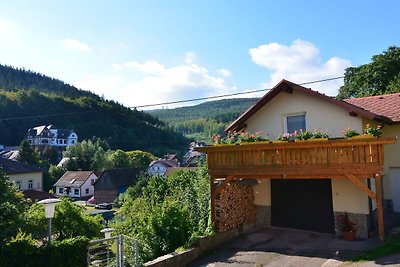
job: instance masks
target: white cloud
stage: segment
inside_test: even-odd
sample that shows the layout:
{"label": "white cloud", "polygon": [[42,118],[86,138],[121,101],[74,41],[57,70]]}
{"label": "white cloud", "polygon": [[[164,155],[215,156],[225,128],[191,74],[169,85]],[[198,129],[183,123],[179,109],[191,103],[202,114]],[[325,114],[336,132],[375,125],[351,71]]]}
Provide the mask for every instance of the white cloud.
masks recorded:
{"label": "white cloud", "polygon": [[224,68],[217,70],[216,72],[222,76],[223,77],[227,78],[231,76],[232,74],[230,71]]}
{"label": "white cloud", "polygon": [[197,55],[193,52],[187,52],[185,55],[185,61],[187,64],[191,64],[197,59]]}
{"label": "white cloud", "polygon": [[163,65],[155,61],[152,61],[148,60],[143,63],[140,63],[136,61],[132,61],[120,64],[112,64],[112,67],[117,69],[132,68],[141,72],[146,73],[158,73],[164,71],[165,69]]}
{"label": "white cloud", "polygon": [[[209,73],[208,68],[192,63],[187,63],[168,67],[156,61],[146,61],[142,62],[132,61],[124,63],[111,65],[111,73],[106,74],[86,75],[81,81],[76,83],[79,88],[93,91],[101,95],[104,94],[106,98],[115,100],[127,106],[137,106],[175,101],[179,100],[197,98],[229,93],[238,89],[227,85],[225,79],[220,75],[215,76]],[[179,106],[190,105],[195,104],[192,102],[180,104]],[[184,58],[185,62],[193,62],[187,59],[187,53]],[[154,106],[149,109],[161,108],[161,106]],[[179,105],[168,105],[169,109]],[[192,52],[188,58],[194,59]]]}
{"label": "white cloud", "polygon": [[16,33],[17,31],[17,25],[13,22],[9,20],[0,18],[0,38],[1,42],[5,42],[12,43],[17,37]]}
{"label": "white cloud", "polygon": [[91,50],[91,48],[86,44],[78,40],[69,38],[68,38],[61,40],[61,41],[65,47],[74,50],[79,50],[77,51],[87,52]]}
{"label": "white cloud", "polygon": [[[296,40],[289,46],[284,45],[277,43],[272,43],[261,45],[256,48],[248,49],[253,62],[262,67],[268,68],[271,72],[269,81],[264,83],[263,86],[268,88],[274,86],[282,79],[286,79],[296,83],[300,83],[329,78],[343,76],[345,68],[351,66],[351,61],[337,57],[333,57],[324,62],[321,60],[320,51],[313,43],[301,40]],[[342,78],[334,81],[305,85],[328,95],[336,95],[339,88],[343,83]]]}

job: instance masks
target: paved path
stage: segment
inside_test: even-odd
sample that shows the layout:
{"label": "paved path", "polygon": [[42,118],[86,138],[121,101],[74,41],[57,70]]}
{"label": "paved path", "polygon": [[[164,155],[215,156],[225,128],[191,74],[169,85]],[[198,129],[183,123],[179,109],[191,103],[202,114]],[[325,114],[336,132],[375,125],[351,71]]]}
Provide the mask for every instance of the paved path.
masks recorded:
{"label": "paved path", "polygon": [[259,267],[264,266],[273,267],[296,266],[305,267],[322,267],[352,266],[362,267],[385,266],[400,266],[400,254],[384,258],[374,262],[354,263],[344,262],[338,259],[341,259],[356,255],[362,251],[372,247],[378,244],[378,240],[370,239],[351,241],[340,240],[329,234],[323,234],[304,231],[292,230],[277,228],[268,228],[235,239],[189,265],[191,266],[216,267],[234,266],[245,267]]}

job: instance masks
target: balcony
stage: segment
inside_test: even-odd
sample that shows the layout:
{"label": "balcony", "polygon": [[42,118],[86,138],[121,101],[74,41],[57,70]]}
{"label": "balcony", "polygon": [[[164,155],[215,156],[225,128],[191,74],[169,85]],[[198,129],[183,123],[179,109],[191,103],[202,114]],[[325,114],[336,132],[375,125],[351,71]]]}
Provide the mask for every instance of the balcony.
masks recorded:
{"label": "balcony", "polygon": [[346,173],[350,173],[361,178],[369,178],[382,173],[384,157],[383,149],[383,145],[395,143],[396,138],[367,138],[365,139],[332,139],[324,141],[310,141],[275,143],[251,143],[244,145],[228,145],[204,147],[197,148],[198,151],[203,152],[207,154],[207,162],[210,175],[221,178],[233,175],[238,178],[346,178]]}
{"label": "balcony", "polygon": [[[207,162],[210,176],[211,198],[211,214],[214,224],[216,220],[215,202],[220,192],[230,181],[240,179],[348,179],[353,183],[377,204],[377,209],[380,240],[384,238],[382,199],[382,176],[384,160],[384,145],[396,143],[396,137],[389,138],[377,138],[345,139],[337,138],[321,141],[310,140],[298,142],[286,142],[282,143],[264,142],[235,145],[227,145],[203,147],[196,148],[196,150],[207,154]],[[369,189],[361,179],[374,178],[376,191]]]}

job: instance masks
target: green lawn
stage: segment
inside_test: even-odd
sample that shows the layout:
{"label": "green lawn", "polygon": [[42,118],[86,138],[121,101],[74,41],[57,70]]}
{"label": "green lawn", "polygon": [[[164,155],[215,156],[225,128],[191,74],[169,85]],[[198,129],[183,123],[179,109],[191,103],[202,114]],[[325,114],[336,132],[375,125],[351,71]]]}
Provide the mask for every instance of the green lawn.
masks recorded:
{"label": "green lawn", "polygon": [[354,261],[368,261],[375,260],[381,257],[387,256],[395,253],[399,253],[400,251],[400,235],[396,235],[389,238],[382,244],[372,249],[368,250],[353,260]]}

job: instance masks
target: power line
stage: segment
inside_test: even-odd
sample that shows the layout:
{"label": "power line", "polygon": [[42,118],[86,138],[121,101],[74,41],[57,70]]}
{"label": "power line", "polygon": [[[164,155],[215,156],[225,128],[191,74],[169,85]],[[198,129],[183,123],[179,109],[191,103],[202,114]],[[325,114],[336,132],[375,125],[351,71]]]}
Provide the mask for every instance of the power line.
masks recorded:
{"label": "power line", "polygon": [[[184,100],[173,101],[161,103],[144,105],[132,107],[127,107],[132,109],[136,108],[140,108],[147,107],[163,105],[172,104],[191,102],[219,98],[233,96],[242,95],[260,92],[267,91],[271,90],[271,88],[267,89],[259,89],[245,92],[241,92],[221,95],[216,96],[212,96],[200,98],[196,98]],[[6,118],[0,118],[0,121],[7,121],[23,119],[27,119],[40,118],[60,116],[89,113],[95,112],[97,111],[82,111],[80,112],[73,112],[65,113],[49,114],[35,115],[25,116]],[[298,84],[300,85],[312,84],[340,79],[345,77],[343,75],[338,77],[330,78],[301,83]]]}
{"label": "power line", "polygon": [[[269,88],[267,89],[259,89],[250,91],[242,92],[213,96],[198,98],[194,98],[190,99],[173,101],[160,103],[143,105],[130,107],[129,108],[133,109],[149,107],[156,106],[174,104],[190,102],[205,100],[213,99],[232,96],[242,95],[260,92],[272,90],[273,89]],[[304,85],[317,83],[335,80],[344,78],[346,76],[340,76],[338,77],[330,78],[312,81],[309,82],[299,83],[299,85]]]}
{"label": "power line", "polygon": [[18,117],[4,118],[0,118],[0,121],[8,121],[13,120],[26,119],[37,118],[48,117],[63,116],[67,115],[78,114],[86,113],[97,112],[95,111],[82,111],[80,112],[72,112],[66,113],[48,114],[39,115],[23,116]]}

